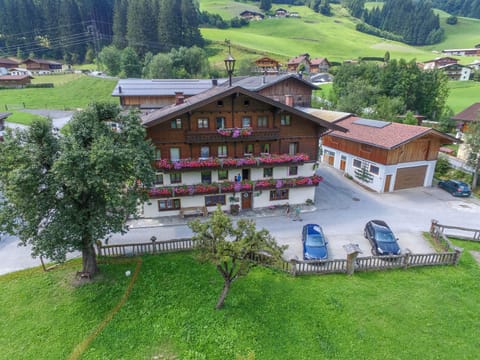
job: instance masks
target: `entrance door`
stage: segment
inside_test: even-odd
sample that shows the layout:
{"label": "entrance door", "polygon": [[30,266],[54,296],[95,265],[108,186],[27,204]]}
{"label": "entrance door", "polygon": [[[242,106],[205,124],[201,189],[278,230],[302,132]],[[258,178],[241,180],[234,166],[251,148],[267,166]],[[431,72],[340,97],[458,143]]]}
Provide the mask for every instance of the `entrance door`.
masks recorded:
{"label": "entrance door", "polygon": [[389,192],[390,186],[392,175],[386,175],[386,177],[384,187],[384,192]]}
{"label": "entrance door", "polygon": [[242,169],[242,180],[250,180],[250,169]]}
{"label": "entrance door", "polygon": [[251,209],[252,207],[252,192],[243,192],[241,196],[242,198],[242,209]]}
{"label": "entrance door", "polygon": [[340,170],[345,171],[346,165],[346,156],[342,155],[341,157],[340,164]]}

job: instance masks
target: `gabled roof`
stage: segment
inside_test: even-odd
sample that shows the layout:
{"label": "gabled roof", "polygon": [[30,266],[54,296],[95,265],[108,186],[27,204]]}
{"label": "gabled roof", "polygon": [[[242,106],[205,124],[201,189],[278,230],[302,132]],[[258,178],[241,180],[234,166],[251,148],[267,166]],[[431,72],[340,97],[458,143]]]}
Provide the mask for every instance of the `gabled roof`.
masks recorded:
{"label": "gabled roof", "polygon": [[255,59],[255,63],[266,61],[268,61],[273,62],[278,64],[280,62],[276,60],[269,57],[262,57],[260,58],[256,60]]}
{"label": "gabled roof", "polygon": [[[319,89],[316,86],[295,74],[284,74],[280,75],[256,76],[237,77],[232,80],[232,84],[240,86],[249,90],[257,92],[261,90],[275,85],[286,80],[291,79],[298,81],[306,85],[312,89]],[[228,84],[226,82],[222,85],[226,86]]]}
{"label": "gabled roof", "polygon": [[177,105],[173,104],[148,114],[142,117],[142,124],[148,128],[167,121],[172,118],[183,115],[188,112],[202,107],[206,105],[217,101],[234,94],[242,94],[290,113],[294,115],[300,116],[328,129],[337,130],[338,132],[345,131],[341,126],[336,125],[295,108],[280,102],[275,101],[268,97],[263,96],[255,92],[246,89],[240,86],[227,87],[219,86],[210,89],[198,95],[185,99],[183,103]]}
{"label": "gabled roof", "polygon": [[12,115],[12,113],[6,112],[0,112],[0,120],[6,119],[8,116]]}
{"label": "gabled roof", "polygon": [[462,111],[451,118],[452,120],[465,121],[480,121],[480,102],[479,102],[470,106]]}
{"label": "gabled roof", "polygon": [[349,130],[345,133],[337,131],[332,131],[329,135],[376,147],[390,150],[427,135],[434,135],[445,140],[445,143],[451,143],[459,141],[451,136],[442,133],[434,129],[420,126],[380,121],[360,118],[355,116],[351,116],[335,123]]}
{"label": "gabled roof", "polygon": [[25,60],[21,63],[33,62],[41,64],[56,65],[61,65],[63,64],[53,61],[41,59],[37,59],[29,58]]}
{"label": "gabled roof", "polygon": [[[120,79],[112,93],[112,96],[174,96],[176,92],[181,92],[187,96],[191,96],[196,95],[214,86],[214,85],[211,79]],[[216,83],[221,84],[227,81],[226,79],[218,79]]]}
{"label": "gabled roof", "polygon": [[326,62],[326,63],[330,64],[328,60],[327,59],[323,57],[324,58],[315,58],[311,60],[310,59],[310,64],[313,65],[318,65],[322,63],[322,62]]}
{"label": "gabled roof", "polygon": [[302,62],[304,60],[309,58],[309,54],[307,53],[303,54],[302,54],[289,60],[288,63],[289,65],[298,64]]}
{"label": "gabled roof", "polygon": [[443,60],[450,59],[455,61],[458,62],[458,59],[457,59],[450,57],[438,57],[440,58],[436,58],[432,60],[425,61],[423,62],[424,64],[427,63],[435,62],[435,63]]}
{"label": "gabled roof", "polygon": [[8,58],[0,58],[0,63],[5,64],[10,64],[10,66],[14,66],[18,65],[18,62],[10,59]]}

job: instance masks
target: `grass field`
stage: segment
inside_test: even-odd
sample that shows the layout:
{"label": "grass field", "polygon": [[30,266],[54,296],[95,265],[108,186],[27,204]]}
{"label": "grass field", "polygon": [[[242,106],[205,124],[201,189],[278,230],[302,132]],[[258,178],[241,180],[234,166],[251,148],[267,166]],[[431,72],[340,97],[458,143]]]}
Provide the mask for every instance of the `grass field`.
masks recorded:
{"label": "grass field", "polygon": [[[480,287],[480,268],[469,253],[463,254],[459,267],[440,267],[357,274],[353,276],[337,275],[295,277],[258,267],[249,276],[234,283],[223,310],[215,311],[214,306],[222,284],[221,278],[211,264],[197,262],[191,253],[145,256],[141,270],[129,298],[112,320],[87,347],[82,359],[173,359],[359,359],[474,359],[480,345],[480,326],[478,322]],[[135,269],[134,258],[130,264],[102,264],[100,277],[92,284],[74,286],[74,273],[82,265],[76,260],[47,273],[31,270],[0,276],[0,315],[2,322],[0,329],[0,359],[66,359],[73,349],[93,332],[120,300],[126,290],[131,277],[127,278],[124,271]],[[465,244],[471,249],[480,250],[480,244]]]}
{"label": "grass field", "polygon": [[17,89],[0,90],[0,109],[7,111],[9,107],[17,108],[24,105],[27,108],[38,109],[42,108],[49,109],[62,109],[67,110],[72,109],[83,108],[93,101],[116,101],[111,95],[113,89],[116,84],[117,80],[90,77],[85,75],[70,74],[68,75],[54,75],[42,77],[37,77],[36,82],[52,82],[55,84],[54,88],[39,88]]}
{"label": "grass field", "polygon": [[450,89],[447,104],[449,106],[453,109],[454,113],[457,113],[465,109],[471,105],[475,103],[480,102],[480,82],[468,81],[449,81],[449,87]]}
{"label": "grass field", "polygon": [[[267,19],[260,21],[252,21],[249,26],[238,29],[202,29],[202,35],[214,44],[209,46],[214,55],[211,59],[213,63],[221,65],[226,53],[226,48],[223,44],[225,39],[230,39],[233,46],[233,56],[240,60],[245,59],[251,61],[263,55],[272,56],[283,62],[294,56],[307,52],[313,57],[326,57],[331,61],[340,61],[367,56],[383,56],[388,50],[392,58],[416,59],[420,61],[428,60],[440,56],[441,50],[449,48],[462,48],[471,47],[478,42],[478,34],[480,30],[480,19],[459,18],[458,24],[453,26],[444,23],[449,14],[438,10],[442,26],[445,30],[445,41],[431,46],[414,47],[361,33],[355,30],[355,24],[359,21],[349,16],[345,9],[335,4],[331,6],[334,16],[328,17],[315,13],[310,9],[304,6],[291,6],[282,4],[281,7],[298,12],[301,18]],[[258,11],[257,3],[240,3],[235,1],[201,0],[200,5],[201,9],[214,13],[218,13],[226,19],[236,16],[243,10],[248,9]],[[458,57],[461,63],[469,63],[475,59],[469,57]],[[372,3],[366,4],[371,7]],[[273,9],[277,8],[274,3]]]}

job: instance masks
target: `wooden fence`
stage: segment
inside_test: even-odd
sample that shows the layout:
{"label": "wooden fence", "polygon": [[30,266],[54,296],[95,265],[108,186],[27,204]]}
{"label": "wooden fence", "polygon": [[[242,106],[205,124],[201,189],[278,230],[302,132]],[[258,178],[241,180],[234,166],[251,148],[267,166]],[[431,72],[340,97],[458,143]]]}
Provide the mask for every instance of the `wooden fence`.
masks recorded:
{"label": "wooden fence", "polygon": [[[423,254],[414,254],[407,250],[406,254],[387,256],[378,256],[358,257],[357,254],[351,254],[345,259],[333,259],[318,261],[310,260],[306,261],[293,259],[289,261],[283,261],[279,264],[268,265],[289,273],[293,275],[342,273],[351,274],[362,271],[379,271],[391,269],[406,269],[412,267],[427,266],[450,265],[457,265],[462,253],[462,249],[453,247],[447,239],[449,246],[448,250],[444,252]],[[153,237],[151,242],[141,243],[135,243],[112,245],[104,245],[100,242],[97,243],[97,251],[100,256],[112,257],[120,257],[194,250],[195,246],[195,241],[190,238],[186,238],[159,242]],[[268,256],[261,254],[255,254],[250,257],[251,261],[259,263],[268,263]]]}
{"label": "wooden fence", "polygon": [[430,233],[434,239],[440,243],[443,243],[450,247],[454,248],[448,239],[448,237],[452,237],[457,238],[461,240],[480,242],[480,229],[473,229],[456,226],[452,226],[439,224],[437,220],[432,220],[431,223]]}

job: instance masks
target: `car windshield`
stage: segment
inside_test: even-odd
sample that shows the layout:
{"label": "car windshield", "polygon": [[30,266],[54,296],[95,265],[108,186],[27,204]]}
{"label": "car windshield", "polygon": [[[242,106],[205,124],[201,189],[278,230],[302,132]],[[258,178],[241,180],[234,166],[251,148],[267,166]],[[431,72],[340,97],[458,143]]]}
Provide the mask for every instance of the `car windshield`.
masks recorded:
{"label": "car windshield", "polygon": [[317,235],[308,235],[306,240],[306,244],[307,246],[316,247],[320,247],[325,245],[324,242],[323,236],[319,234],[315,234]]}
{"label": "car windshield", "polygon": [[392,232],[388,231],[383,231],[381,230],[377,232],[377,241],[380,242],[384,242],[388,243],[395,242],[396,240]]}

